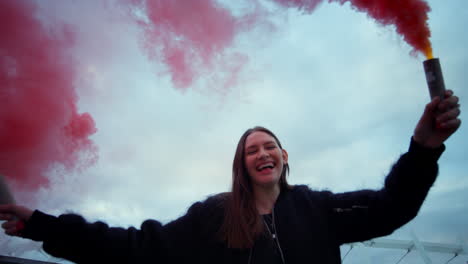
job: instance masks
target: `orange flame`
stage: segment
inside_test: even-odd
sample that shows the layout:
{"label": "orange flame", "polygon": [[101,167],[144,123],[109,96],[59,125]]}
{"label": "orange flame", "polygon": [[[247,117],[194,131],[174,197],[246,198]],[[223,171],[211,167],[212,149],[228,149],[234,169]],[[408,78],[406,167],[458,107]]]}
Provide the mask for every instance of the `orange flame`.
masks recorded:
{"label": "orange flame", "polygon": [[423,51],[427,59],[431,59],[434,58],[433,55],[433,51],[431,46],[430,43],[429,43],[427,47],[423,50],[425,51]]}

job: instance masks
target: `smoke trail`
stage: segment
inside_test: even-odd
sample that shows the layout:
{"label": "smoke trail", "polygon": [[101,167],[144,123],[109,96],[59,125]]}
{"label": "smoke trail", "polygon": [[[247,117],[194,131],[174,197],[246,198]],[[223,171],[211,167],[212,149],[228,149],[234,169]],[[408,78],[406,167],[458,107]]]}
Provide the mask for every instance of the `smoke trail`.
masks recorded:
{"label": "smoke trail", "polygon": [[[138,23],[144,31],[144,51],[151,60],[161,62],[165,65],[175,87],[184,90],[190,86],[202,76],[208,76],[212,80],[216,80],[216,85],[221,85],[226,90],[235,85],[243,67],[248,63],[248,57],[243,54],[228,51],[239,33],[251,30],[269,19],[263,19],[267,13],[266,9],[256,1],[249,1],[255,8],[242,16],[235,16],[231,10],[223,6],[215,0],[196,1],[136,0],[128,0],[123,2],[144,14],[145,19],[137,19]],[[432,57],[432,48],[429,40],[430,32],[427,22],[430,9],[429,5],[423,0],[328,0],[328,2],[336,2],[342,4],[349,2],[355,10],[366,13],[378,23],[385,26],[394,25],[396,30],[413,49],[412,53],[422,53],[428,58]],[[324,0],[271,0],[282,6],[289,8],[293,7],[310,14]]]}
{"label": "smoke trail", "polygon": [[[213,79],[219,80],[226,89],[235,85],[242,66],[246,64],[248,60],[247,56],[227,50],[232,46],[237,34],[243,31],[251,30],[254,26],[258,26],[261,12],[257,9],[242,16],[234,16],[231,10],[223,6],[215,0],[192,1],[142,0],[131,0],[131,5],[146,15],[145,19],[139,19],[138,24],[144,29],[144,51],[152,61],[162,61],[166,66],[175,87],[183,90],[189,87],[202,76],[210,76],[215,75]],[[250,5],[256,5],[255,1]]]}
{"label": "smoke trail", "polygon": [[[413,47],[413,53],[421,52],[428,58],[432,58],[432,47],[429,39],[431,34],[428,24],[428,12],[431,10],[427,2],[423,0],[327,0],[330,2],[336,2],[343,4],[349,1],[353,8],[361,12],[365,12],[378,23],[385,26],[390,25],[394,25],[397,31],[409,45]],[[295,7],[309,13],[313,11],[323,0],[271,0],[286,7]]]}
{"label": "smoke trail", "polygon": [[46,28],[35,16],[37,9],[31,1],[15,0],[1,0],[0,5],[0,35],[2,39],[0,46],[0,172],[24,187],[29,189],[48,184],[45,174],[50,167],[56,163],[62,163],[67,169],[77,168],[81,151],[87,150],[90,155],[88,162],[92,162],[96,158],[95,148],[92,142],[88,137],[96,131],[93,119],[88,113],[79,114],[76,106],[77,98],[73,84],[75,80],[73,62],[67,54],[67,50],[73,44],[73,34],[64,26],[55,32],[50,28]]}

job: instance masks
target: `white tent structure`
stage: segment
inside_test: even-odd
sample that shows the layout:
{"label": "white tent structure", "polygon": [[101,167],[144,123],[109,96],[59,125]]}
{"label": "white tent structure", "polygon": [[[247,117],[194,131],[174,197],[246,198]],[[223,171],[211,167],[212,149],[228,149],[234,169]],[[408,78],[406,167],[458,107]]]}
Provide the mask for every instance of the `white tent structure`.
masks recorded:
{"label": "white tent structure", "polygon": [[[408,254],[414,251],[418,253],[424,264],[431,264],[435,263],[428,254],[431,253],[440,253],[447,254],[450,258],[444,263],[450,263],[457,258],[464,256],[468,259],[468,245],[460,240],[458,244],[452,244],[428,242],[424,242],[419,240],[415,233],[411,232],[412,240],[401,240],[385,238],[380,238],[358,243],[354,243],[348,244],[349,248],[342,256],[342,263],[346,263],[346,258],[352,250],[358,247],[389,249],[399,249],[406,253],[394,264],[398,264],[403,261]],[[468,263],[468,260],[467,261],[462,263]]]}

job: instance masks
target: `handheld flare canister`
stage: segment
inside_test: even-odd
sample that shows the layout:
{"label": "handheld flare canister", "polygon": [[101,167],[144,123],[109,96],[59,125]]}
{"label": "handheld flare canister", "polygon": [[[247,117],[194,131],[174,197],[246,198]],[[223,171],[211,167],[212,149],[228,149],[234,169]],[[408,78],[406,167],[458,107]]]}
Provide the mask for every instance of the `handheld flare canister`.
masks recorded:
{"label": "handheld flare canister", "polygon": [[444,98],[445,88],[445,86],[441,68],[440,63],[438,58],[433,58],[427,60],[423,62],[424,69],[431,99],[435,97],[435,96],[439,96],[442,100]]}
{"label": "handheld flare canister", "polygon": [[10,191],[3,175],[0,174],[0,204],[14,204],[15,202],[13,196]]}
{"label": "handheld flare canister", "polygon": [[[15,200],[12,194],[9,189],[4,176],[0,174],[0,205],[13,204],[15,204]],[[24,228],[25,228],[25,224],[24,220],[18,220],[15,216],[16,224],[16,229],[18,234],[21,234]]]}

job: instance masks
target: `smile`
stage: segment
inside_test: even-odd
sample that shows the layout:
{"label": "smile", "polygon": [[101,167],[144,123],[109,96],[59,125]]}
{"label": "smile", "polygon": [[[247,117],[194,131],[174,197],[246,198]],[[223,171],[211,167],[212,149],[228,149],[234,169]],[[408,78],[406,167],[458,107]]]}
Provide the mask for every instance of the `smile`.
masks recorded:
{"label": "smile", "polygon": [[263,163],[256,167],[257,171],[262,171],[266,169],[273,169],[275,166],[276,165],[272,162],[266,162],[268,163]]}

